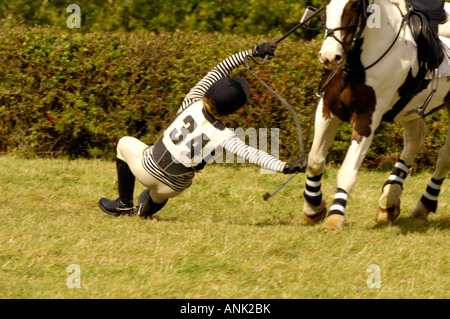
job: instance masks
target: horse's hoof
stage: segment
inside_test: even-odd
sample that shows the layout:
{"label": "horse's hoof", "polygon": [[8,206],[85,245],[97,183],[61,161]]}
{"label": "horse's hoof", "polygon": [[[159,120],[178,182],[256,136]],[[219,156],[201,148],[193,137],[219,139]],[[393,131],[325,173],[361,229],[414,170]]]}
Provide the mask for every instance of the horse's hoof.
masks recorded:
{"label": "horse's hoof", "polygon": [[409,216],[410,219],[422,221],[428,221],[428,216],[430,212],[419,199],[414,209],[411,212]]}
{"label": "horse's hoof", "polygon": [[379,201],[378,212],[377,218],[378,222],[391,222],[395,220],[400,214],[400,198],[402,194],[402,186],[398,184],[386,184],[383,188],[383,193]]}
{"label": "horse's hoof", "polygon": [[322,201],[319,206],[314,206],[305,201],[304,208],[304,216],[305,220],[308,224],[313,225],[325,219],[327,211],[325,201]]}
{"label": "horse's hoof", "polygon": [[400,214],[400,207],[398,206],[393,206],[392,208],[386,209],[379,207],[378,210],[378,217],[377,215],[378,222],[391,222],[395,220]]}
{"label": "horse's hoof", "polygon": [[327,211],[326,207],[324,207],[320,212],[314,215],[310,216],[306,214],[304,214],[304,218],[307,223],[311,225],[313,225],[325,219]]}
{"label": "horse's hoof", "polygon": [[341,231],[343,227],[345,222],[345,218],[343,215],[337,214],[332,214],[327,217],[323,225],[325,230],[332,231]]}

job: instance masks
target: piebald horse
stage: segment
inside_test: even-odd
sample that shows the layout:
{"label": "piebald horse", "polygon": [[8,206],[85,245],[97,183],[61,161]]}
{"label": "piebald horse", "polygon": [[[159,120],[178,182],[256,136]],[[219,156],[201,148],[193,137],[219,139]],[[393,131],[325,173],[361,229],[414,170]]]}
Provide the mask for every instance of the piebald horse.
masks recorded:
{"label": "piebald horse", "polygon": [[[407,6],[404,0],[325,0],[325,38],[318,56],[324,67],[327,75],[322,80],[322,84],[325,88],[316,110],[314,138],[308,159],[306,187],[304,193],[305,200],[303,210],[306,221],[311,224],[324,220],[323,224],[326,229],[341,230],[345,222],[345,208],[350,194],[354,188],[358,172],[373,139],[377,127],[407,93],[404,88],[408,82],[418,74],[418,61],[414,54],[414,38],[408,23],[404,23],[403,17],[407,12]],[[426,128],[423,118],[416,112],[424,103],[433,88],[437,85],[437,90],[426,110],[427,114],[442,107],[450,111],[450,77],[438,75],[439,81],[426,81],[424,86],[401,110],[396,112],[392,120],[399,123],[404,128],[404,147],[392,173],[382,189],[382,194],[379,200],[378,221],[393,221],[400,213],[400,198],[403,188],[403,182],[421,147],[425,138]],[[337,191],[332,204],[327,213],[327,205],[322,198],[321,179],[326,163],[326,157],[331,147],[338,128],[338,124],[343,121],[349,121],[352,125],[351,142],[337,176]],[[430,212],[435,212],[437,207],[437,199],[442,183],[450,168],[450,142],[448,136],[446,141],[439,153],[434,173],[425,191],[409,215],[413,219],[427,220]],[[446,23],[439,26],[439,36],[450,37],[450,18]],[[363,10],[372,10],[364,16]],[[377,22],[368,19],[382,19]],[[450,9],[446,6],[447,17]]]}

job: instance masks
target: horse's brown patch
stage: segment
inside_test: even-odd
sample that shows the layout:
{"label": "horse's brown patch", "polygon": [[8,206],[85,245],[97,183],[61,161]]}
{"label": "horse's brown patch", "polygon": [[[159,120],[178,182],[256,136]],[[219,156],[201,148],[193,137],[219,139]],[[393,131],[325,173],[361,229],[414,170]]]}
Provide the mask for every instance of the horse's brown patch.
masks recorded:
{"label": "horse's brown patch", "polygon": [[[362,44],[362,38],[355,46],[348,61],[348,70],[358,70],[351,73],[344,77],[344,70],[339,70],[335,77],[331,81],[324,93],[324,101],[323,114],[324,118],[330,118],[333,114],[343,121],[351,122],[353,128],[352,139],[360,142],[362,137],[368,137],[371,133],[372,116],[375,110],[376,98],[373,88],[365,85],[365,72],[360,61],[360,47]],[[326,74],[321,82],[323,86],[328,79]]]}
{"label": "horse's brown patch", "polygon": [[341,31],[343,35],[342,38],[342,43],[346,49],[351,43],[355,34],[357,27],[356,25],[358,21],[359,12],[361,5],[361,0],[350,0],[344,8],[341,19],[341,26],[350,26],[355,25],[354,27],[342,30]]}
{"label": "horse's brown patch", "polygon": [[362,137],[368,137],[371,133],[372,116],[375,109],[376,99],[374,90],[362,81],[361,82],[350,79],[349,83],[341,90],[342,72],[340,71],[333,80],[327,89],[324,96],[324,103],[323,114],[324,118],[330,118],[333,114],[343,121],[351,122],[353,128],[352,139],[360,142]]}

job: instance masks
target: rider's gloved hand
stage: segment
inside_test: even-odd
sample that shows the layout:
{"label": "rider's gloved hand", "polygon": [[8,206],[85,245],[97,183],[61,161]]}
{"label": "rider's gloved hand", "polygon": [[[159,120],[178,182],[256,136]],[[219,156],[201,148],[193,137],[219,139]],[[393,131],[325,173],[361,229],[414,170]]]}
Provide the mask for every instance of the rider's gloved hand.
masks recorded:
{"label": "rider's gloved hand", "polygon": [[305,171],[307,164],[305,160],[299,160],[291,163],[287,163],[284,168],[283,171],[284,174],[292,174],[300,172],[305,172]]}
{"label": "rider's gloved hand", "polygon": [[273,42],[266,42],[264,43],[259,45],[255,45],[253,49],[252,50],[252,56],[255,57],[263,57],[268,56],[270,60],[274,57],[274,53],[277,46],[277,44]]}

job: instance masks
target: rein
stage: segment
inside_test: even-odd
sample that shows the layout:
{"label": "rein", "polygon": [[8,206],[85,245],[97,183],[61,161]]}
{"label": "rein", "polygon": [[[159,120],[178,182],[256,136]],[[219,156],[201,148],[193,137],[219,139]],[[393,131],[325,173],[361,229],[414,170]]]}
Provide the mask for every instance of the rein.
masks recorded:
{"label": "rein", "polygon": [[[244,60],[244,64],[246,67],[248,72],[259,82],[275,96],[289,111],[293,118],[296,128],[298,140],[300,152],[301,152],[301,160],[306,164],[307,159],[306,158],[306,153],[305,144],[302,135],[302,129],[301,124],[295,111],[289,103],[279,94],[275,91],[261,79],[251,71],[250,67],[248,63],[248,57]],[[308,138],[310,132],[308,130]]]}
{"label": "rein", "polygon": [[[304,168],[306,168],[307,162],[306,144],[308,143],[313,123],[314,116],[319,100],[318,98],[315,104],[305,140],[303,138],[303,132],[301,124],[295,111],[289,103],[280,95],[255,74],[252,71],[249,64],[250,59],[258,65],[262,65],[266,63],[269,57],[265,56],[262,62],[258,63],[252,56],[248,55],[244,60],[244,64],[249,74],[253,77],[275,96],[289,111],[294,121],[297,133],[298,143],[301,154],[300,160],[302,163]],[[308,6],[299,24],[293,28],[274,43],[279,43],[300,27],[305,26],[310,20],[323,11],[324,7],[318,10]],[[299,172],[293,175],[281,186],[274,192],[272,194],[266,193],[263,198],[267,200],[272,197],[290,182]],[[324,27],[323,23],[320,27],[314,28],[309,28],[312,30],[318,30]]]}
{"label": "rein", "polygon": [[404,16],[400,8],[399,4],[395,3],[392,3],[396,6],[399,11],[401,16],[402,16],[402,20],[398,31],[396,35],[396,36],[391,44],[383,54],[374,62],[368,66],[360,70],[353,71],[351,72],[361,71],[365,71],[371,68],[380,62],[389,52],[393,47],[397,41],[400,35],[402,30],[405,23],[409,17],[410,13],[410,11],[406,14]]}

